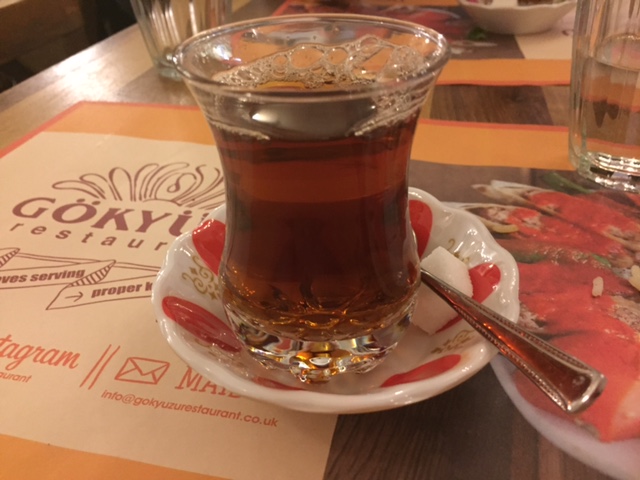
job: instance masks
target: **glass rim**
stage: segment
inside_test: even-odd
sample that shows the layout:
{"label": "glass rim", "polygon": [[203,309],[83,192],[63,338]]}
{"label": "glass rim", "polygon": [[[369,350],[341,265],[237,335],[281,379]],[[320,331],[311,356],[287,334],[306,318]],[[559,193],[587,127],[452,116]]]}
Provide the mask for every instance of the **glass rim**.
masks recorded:
{"label": "glass rim", "polygon": [[[254,97],[284,98],[299,99],[303,97],[308,101],[316,98],[320,101],[325,101],[328,97],[363,94],[370,95],[372,91],[382,91],[393,90],[418,84],[432,77],[440,71],[451,55],[450,47],[444,35],[429,27],[407,21],[378,16],[342,13],[328,13],[326,14],[299,14],[257,18],[226,24],[203,31],[182,42],[175,50],[172,59],[175,68],[185,81],[206,87],[215,88],[219,93],[234,96],[250,94]],[[329,90],[258,90],[252,88],[226,84],[193,72],[184,67],[182,60],[186,58],[189,50],[199,44],[216,37],[230,36],[235,33],[265,26],[273,26],[296,23],[321,23],[335,20],[346,23],[359,24],[368,24],[419,36],[431,42],[438,47],[429,56],[434,58],[431,62],[426,61],[423,67],[414,75],[385,83],[376,83],[361,85],[352,85]]]}

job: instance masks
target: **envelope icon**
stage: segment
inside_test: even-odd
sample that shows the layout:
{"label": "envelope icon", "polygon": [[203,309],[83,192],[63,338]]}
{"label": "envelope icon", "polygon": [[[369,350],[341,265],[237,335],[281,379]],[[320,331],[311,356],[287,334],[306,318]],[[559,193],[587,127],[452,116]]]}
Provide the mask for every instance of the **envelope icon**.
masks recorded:
{"label": "envelope icon", "polygon": [[169,362],[139,357],[129,357],[125,362],[115,377],[116,380],[135,383],[156,385],[168,370],[169,366]]}

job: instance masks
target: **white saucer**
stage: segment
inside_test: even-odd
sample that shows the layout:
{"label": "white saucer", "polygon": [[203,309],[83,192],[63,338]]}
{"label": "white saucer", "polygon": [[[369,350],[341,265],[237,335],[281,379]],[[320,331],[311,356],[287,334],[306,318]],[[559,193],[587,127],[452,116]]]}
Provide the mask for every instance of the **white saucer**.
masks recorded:
{"label": "white saucer", "polygon": [[[413,325],[403,340],[379,367],[365,374],[349,374],[338,376],[325,385],[304,385],[286,373],[266,369],[238,349],[237,341],[227,326],[226,319],[219,297],[217,270],[224,240],[225,207],[221,206],[212,212],[200,227],[179,237],[169,250],[153,288],[152,301],[161,331],[174,351],[191,367],[210,381],[242,396],[300,411],[335,414],[368,412],[396,408],[433,397],[465,381],[486,365],[496,354],[496,350],[461,319],[450,323],[434,335],[428,335]],[[428,193],[412,188],[410,192],[411,218],[421,255],[425,256],[438,246],[444,247],[466,261],[477,274],[476,292],[490,284],[495,287],[483,303],[513,321],[517,319],[519,311],[517,266],[513,257],[493,240],[492,236],[476,217],[466,212],[444,206]],[[419,298],[414,318],[423,315],[428,308]]]}

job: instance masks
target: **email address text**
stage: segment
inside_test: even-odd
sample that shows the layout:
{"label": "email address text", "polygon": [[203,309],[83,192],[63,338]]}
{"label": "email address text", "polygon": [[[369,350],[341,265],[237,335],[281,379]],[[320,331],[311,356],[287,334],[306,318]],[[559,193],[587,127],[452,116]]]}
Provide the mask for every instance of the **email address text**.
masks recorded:
{"label": "email address text", "polygon": [[179,411],[183,412],[244,422],[258,425],[274,427],[278,427],[278,419],[274,417],[268,418],[256,415],[246,414],[238,410],[234,411],[209,407],[199,404],[192,404],[160,400],[150,397],[144,397],[129,393],[123,393],[116,391],[103,390],[101,398],[118,402],[136,407],[141,407]]}

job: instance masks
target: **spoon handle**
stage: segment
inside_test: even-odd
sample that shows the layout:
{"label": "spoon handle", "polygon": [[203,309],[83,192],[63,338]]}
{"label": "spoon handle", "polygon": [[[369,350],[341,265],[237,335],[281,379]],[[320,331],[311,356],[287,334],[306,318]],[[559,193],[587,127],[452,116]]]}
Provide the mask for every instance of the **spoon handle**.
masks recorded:
{"label": "spoon handle", "polygon": [[555,403],[566,412],[576,413],[588,407],[602,392],[606,383],[606,378],[598,371],[521,328],[512,322],[469,297],[426,271],[421,269],[421,280],[444,300],[465,320],[498,349],[500,353],[515,365]]}

